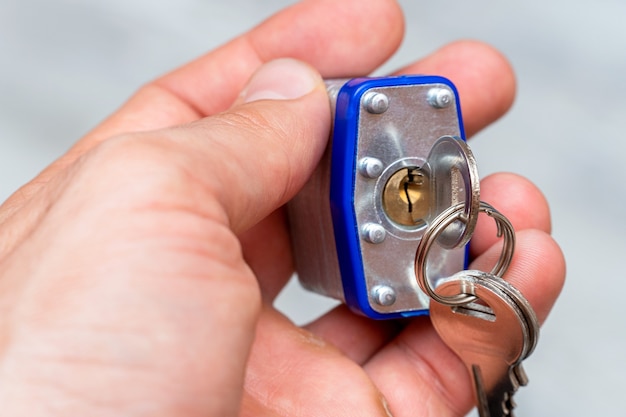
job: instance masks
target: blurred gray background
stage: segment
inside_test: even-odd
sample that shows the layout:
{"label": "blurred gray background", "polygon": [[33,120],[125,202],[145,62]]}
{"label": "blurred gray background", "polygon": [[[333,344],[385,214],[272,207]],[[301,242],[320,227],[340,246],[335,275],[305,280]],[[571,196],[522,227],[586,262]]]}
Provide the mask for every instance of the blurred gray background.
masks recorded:
{"label": "blurred gray background", "polygon": [[[542,188],[552,205],[554,232],[568,260],[568,282],[543,331],[538,350],[525,364],[532,383],[517,394],[519,416],[558,416],[623,415],[622,393],[626,385],[626,331],[621,306],[626,287],[620,257],[626,253],[623,197],[626,175],[624,127],[626,111],[626,2],[619,0],[571,3],[563,0],[512,2],[482,0],[432,1],[401,0],[406,12],[407,34],[402,48],[380,73],[402,65],[456,38],[474,38],[489,42],[504,52],[515,66],[520,90],[512,112],[471,141],[482,176],[497,171],[510,171],[526,175]],[[66,150],[73,142],[121,104],[138,86],[239,34],[292,1],[275,0],[0,0],[0,201]],[[307,322],[333,303],[303,291],[293,283],[279,299],[279,306],[299,323]]]}

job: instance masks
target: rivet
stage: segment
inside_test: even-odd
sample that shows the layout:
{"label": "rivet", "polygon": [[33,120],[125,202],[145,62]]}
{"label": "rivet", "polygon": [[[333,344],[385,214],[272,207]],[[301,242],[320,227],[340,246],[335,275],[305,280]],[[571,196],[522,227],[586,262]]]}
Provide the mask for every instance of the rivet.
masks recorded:
{"label": "rivet", "polygon": [[379,224],[373,223],[368,223],[363,226],[362,231],[364,239],[369,242],[373,244],[380,244],[385,240],[386,236],[386,231],[384,227]]}
{"label": "rivet", "polygon": [[389,107],[389,98],[384,94],[376,92],[367,92],[363,97],[363,104],[366,109],[369,113],[376,114],[380,114],[385,112]]}
{"label": "rivet", "polygon": [[389,306],[393,305],[396,301],[396,293],[393,288],[385,285],[379,285],[374,287],[372,291],[372,295],[376,303],[382,306]]}
{"label": "rivet", "polygon": [[433,88],[428,91],[427,98],[430,105],[436,108],[442,109],[448,107],[453,102],[454,98],[452,91],[446,88]]}
{"label": "rivet", "polygon": [[359,172],[364,176],[370,178],[376,178],[382,174],[384,166],[383,163],[379,159],[371,157],[363,157],[359,162]]}

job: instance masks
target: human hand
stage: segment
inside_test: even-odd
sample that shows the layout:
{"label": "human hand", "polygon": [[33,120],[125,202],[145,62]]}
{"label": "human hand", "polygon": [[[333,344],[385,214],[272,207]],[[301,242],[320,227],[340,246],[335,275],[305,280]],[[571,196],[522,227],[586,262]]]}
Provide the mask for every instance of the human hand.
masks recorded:
{"label": "human hand", "polygon": [[[314,169],[328,139],[330,116],[325,88],[317,71],[288,59],[260,65],[286,55],[307,62],[327,78],[367,74],[386,60],[399,44],[402,34],[402,18],[396,4],[386,0],[304,1],[284,11],[247,34],[142,88],[128,103],[0,207],[0,403],[6,416],[86,415],[217,416],[235,415],[346,416],[464,415],[472,404],[470,382],[463,365],[437,337],[426,317],[404,323],[371,321],[339,307],[301,330],[272,307],[273,300],[292,274],[289,236],[281,206],[294,195]],[[508,216],[518,230],[516,255],[507,276],[527,297],[544,320],[563,283],[564,267],[561,252],[549,236],[550,222],[547,204],[535,186],[512,174],[499,174],[482,181],[482,197]],[[508,64],[495,51],[479,43],[457,42],[399,71],[403,73],[430,73],[448,76],[459,88],[468,136],[476,132],[508,110],[514,96],[514,80]],[[473,267],[487,269],[499,254],[492,223],[481,221],[471,245]]]}

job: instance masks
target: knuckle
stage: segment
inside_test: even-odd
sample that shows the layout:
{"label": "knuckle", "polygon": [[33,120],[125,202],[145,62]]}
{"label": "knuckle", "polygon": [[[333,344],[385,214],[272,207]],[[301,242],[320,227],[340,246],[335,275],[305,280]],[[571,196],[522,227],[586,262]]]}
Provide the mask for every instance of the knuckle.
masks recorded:
{"label": "knuckle", "polygon": [[241,138],[243,136],[252,137],[258,140],[268,141],[271,140],[283,141],[291,135],[294,122],[288,112],[281,112],[279,116],[276,112],[265,112],[255,106],[250,106],[240,110],[224,113],[219,116],[211,120],[211,127],[219,130],[223,129],[227,129],[231,136],[237,136]]}

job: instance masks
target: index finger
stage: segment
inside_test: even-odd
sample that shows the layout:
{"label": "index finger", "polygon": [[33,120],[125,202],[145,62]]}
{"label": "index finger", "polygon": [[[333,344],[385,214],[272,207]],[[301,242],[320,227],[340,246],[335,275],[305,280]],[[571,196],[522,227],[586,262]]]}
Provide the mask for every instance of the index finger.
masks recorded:
{"label": "index finger", "polygon": [[332,0],[310,0],[298,3],[278,13],[255,28],[202,57],[154,81],[143,88],[115,114],[76,145],[80,148],[88,147],[103,139],[122,132],[154,129],[184,123],[223,111],[230,107],[253,72],[264,63],[280,57],[291,57],[309,63],[325,77],[336,77],[368,73],[383,63],[397,48],[402,38],[404,29],[402,12],[394,0],[347,0],[339,2]]}
{"label": "index finger", "polygon": [[403,13],[395,0],[305,0],[277,13],[256,27],[215,50],[144,86],[116,112],[74,145],[68,152],[7,200],[0,221],[9,217],[36,193],[56,174],[103,140],[122,133],[153,130],[187,123],[225,110],[230,107],[251,75],[264,63],[280,57],[291,57],[309,63],[326,78],[368,73],[380,65],[398,48],[404,33]]}

